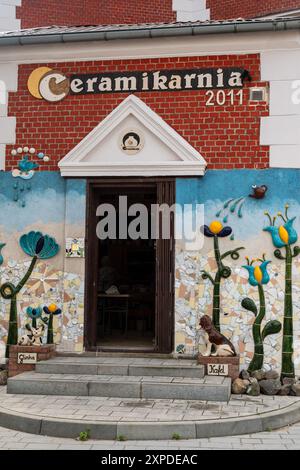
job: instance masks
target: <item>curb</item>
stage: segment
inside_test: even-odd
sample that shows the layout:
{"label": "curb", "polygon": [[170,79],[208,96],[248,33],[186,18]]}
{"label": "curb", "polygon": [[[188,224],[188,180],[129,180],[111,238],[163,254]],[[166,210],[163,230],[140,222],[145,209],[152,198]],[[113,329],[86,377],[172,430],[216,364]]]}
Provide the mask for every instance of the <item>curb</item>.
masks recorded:
{"label": "curb", "polygon": [[55,437],[74,438],[78,437],[80,432],[89,429],[91,439],[115,440],[120,434],[128,440],[165,440],[172,439],[172,435],[176,432],[184,439],[191,439],[230,436],[255,433],[277,429],[300,422],[300,401],[281,409],[264,413],[237,418],[226,418],[217,420],[160,422],[124,422],[86,421],[43,417],[6,410],[0,407],[0,426],[10,429],[35,434]]}

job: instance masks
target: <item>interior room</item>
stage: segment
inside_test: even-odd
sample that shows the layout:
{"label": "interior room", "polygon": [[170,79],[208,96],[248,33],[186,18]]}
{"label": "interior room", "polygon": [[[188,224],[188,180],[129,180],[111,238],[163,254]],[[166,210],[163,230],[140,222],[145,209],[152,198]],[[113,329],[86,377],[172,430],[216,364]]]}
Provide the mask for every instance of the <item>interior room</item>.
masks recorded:
{"label": "interior room", "polygon": [[[111,189],[101,188],[99,192],[99,204],[107,203],[113,205],[116,210],[116,238],[98,239],[97,298],[97,345],[102,349],[136,349],[140,350],[153,349],[155,340],[155,294],[156,272],[156,247],[155,240],[151,239],[151,204],[156,203],[156,193],[155,188],[148,188],[144,190],[131,188],[118,190],[113,193]],[[126,195],[128,208],[133,204],[144,204],[148,209],[148,228],[147,239],[133,239],[129,237],[122,240],[119,236],[119,197]],[[127,222],[128,226],[136,216],[132,217],[128,216]]]}

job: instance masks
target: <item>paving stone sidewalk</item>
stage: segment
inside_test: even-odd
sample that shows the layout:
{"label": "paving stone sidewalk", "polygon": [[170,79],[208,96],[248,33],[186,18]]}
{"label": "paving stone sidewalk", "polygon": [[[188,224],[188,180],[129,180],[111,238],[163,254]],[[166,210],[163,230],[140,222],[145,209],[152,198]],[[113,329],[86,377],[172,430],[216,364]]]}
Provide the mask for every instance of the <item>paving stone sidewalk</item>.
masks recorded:
{"label": "paving stone sidewalk", "polygon": [[268,432],[230,437],[173,441],[129,441],[125,442],[113,441],[98,441],[90,440],[83,443],[73,439],[66,439],[34,435],[10,430],[0,427],[0,450],[100,450],[165,450],[220,450],[290,450],[300,450],[300,422],[298,424],[272,432]]}
{"label": "paving stone sidewalk", "polygon": [[[7,395],[4,387],[0,387],[0,408],[37,417],[41,416],[67,419],[76,419],[82,421],[82,430],[84,430],[84,420],[103,421],[159,422],[176,421],[180,423],[185,421],[235,418],[260,414],[283,409],[295,403],[299,402],[300,398],[272,396],[247,397],[240,395],[232,396],[229,403],[196,401],[158,399],[154,400],[147,400],[93,397]],[[300,449],[300,423],[274,432],[267,432],[249,435],[223,437],[202,439],[180,440],[139,441],[131,440],[126,442],[97,440],[90,440],[86,442],[80,442],[75,439],[59,438],[28,434],[0,427],[0,449],[81,449],[108,450],[151,449],[155,450],[174,449],[291,449]]]}
{"label": "paving stone sidewalk", "polygon": [[223,402],[213,402],[189,400],[153,399],[143,399],[100,397],[81,397],[33,395],[12,395],[6,394],[5,387],[0,387],[0,409],[41,417],[68,419],[102,421],[123,422],[127,421],[160,422],[177,421],[181,422],[243,417],[282,409],[300,401],[300,397],[272,396],[247,397],[244,395],[232,395],[229,403]]}

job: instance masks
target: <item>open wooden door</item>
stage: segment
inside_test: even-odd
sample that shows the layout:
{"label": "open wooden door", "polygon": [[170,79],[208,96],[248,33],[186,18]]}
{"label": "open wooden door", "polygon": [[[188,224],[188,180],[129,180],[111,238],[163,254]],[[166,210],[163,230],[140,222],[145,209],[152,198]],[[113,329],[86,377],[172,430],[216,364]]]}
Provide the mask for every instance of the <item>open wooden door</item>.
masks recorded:
{"label": "open wooden door", "polygon": [[[175,255],[174,232],[174,214],[171,210],[170,215],[170,238],[164,240],[161,233],[156,245],[156,348],[158,352],[165,353],[170,353],[173,351],[174,335],[174,271]],[[162,180],[157,182],[157,204],[167,204],[170,208],[175,202],[175,179]]]}
{"label": "open wooden door", "polygon": [[86,224],[86,243],[85,250],[86,254],[85,273],[85,302],[84,325],[84,345],[86,350],[96,350],[96,345],[97,341],[96,334],[97,308],[97,294],[98,272],[98,267],[95,261],[98,256],[98,242],[96,234],[96,227],[97,223],[96,214],[97,203],[96,192],[96,187],[88,182],[87,189]]}

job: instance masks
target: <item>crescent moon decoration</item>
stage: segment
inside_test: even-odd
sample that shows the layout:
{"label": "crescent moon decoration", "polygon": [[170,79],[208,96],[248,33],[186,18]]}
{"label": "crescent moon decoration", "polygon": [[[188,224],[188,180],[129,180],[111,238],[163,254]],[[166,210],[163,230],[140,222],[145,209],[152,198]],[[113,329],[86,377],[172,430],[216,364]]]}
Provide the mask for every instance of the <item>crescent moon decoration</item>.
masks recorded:
{"label": "crescent moon decoration", "polygon": [[52,102],[58,102],[65,98],[68,94],[70,89],[70,81],[65,75],[60,72],[54,71],[50,71],[44,75],[41,79],[39,83],[39,92],[42,97],[47,101]]}
{"label": "crescent moon decoration", "polygon": [[51,72],[51,68],[47,67],[39,67],[31,72],[27,83],[28,89],[32,96],[38,99],[43,99],[43,96],[40,94],[39,89],[40,82],[43,77],[48,73]]}

